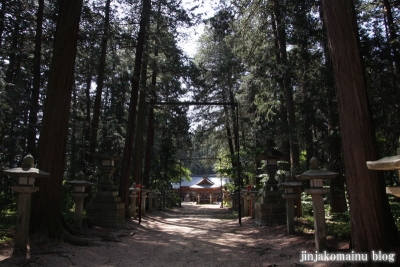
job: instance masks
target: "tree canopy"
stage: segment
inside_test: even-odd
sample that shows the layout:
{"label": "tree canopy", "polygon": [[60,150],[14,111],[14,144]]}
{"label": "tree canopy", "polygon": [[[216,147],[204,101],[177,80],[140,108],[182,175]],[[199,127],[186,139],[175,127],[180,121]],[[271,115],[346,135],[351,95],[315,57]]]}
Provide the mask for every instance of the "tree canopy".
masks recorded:
{"label": "tree canopy", "polygon": [[[354,197],[354,182],[362,184],[362,162],[396,154],[400,132],[400,106],[399,3],[391,0],[375,1],[370,0],[340,1],[349,12],[352,34],[342,38],[352,40],[351,47],[336,46],[334,41],[341,37],[332,31],[332,27],[345,27],[334,22],[335,18],[328,1],[296,0],[249,1],[245,0],[220,0],[212,16],[204,17],[197,11],[204,3],[198,0],[188,4],[181,0],[125,0],[43,1],[12,0],[0,2],[0,165],[2,169],[19,166],[26,153],[34,155],[39,167],[51,173],[53,181],[39,182],[41,190],[33,208],[41,215],[51,205],[58,218],[67,202],[63,200],[64,182],[73,178],[82,169],[90,181],[97,182],[100,176],[93,155],[100,152],[102,142],[111,139],[116,153],[124,157],[120,167],[114,174],[119,193],[128,208],[127,192],[133,181],[155,189],[166,190],[184,174],[217,172],[238,180],[236,169],[241,172],[237,185],[255,185],[260,166],[259,155],[265,151],[268,139],[274,140],[276,148],[283,153],[281,165],[286,172],[300,173],[308,169],[310,157],[315,156],[325,168],[340,173],[340,178],[331,182],[332,209],[339,212],[347,211],[345,190]],[[382,206],[382,214],[371,212],[368,216],[391,217],[384,191],[385,184],[399,184],[398,176],[388,172],[370,184],[363,196]],[[181,46],[188,37],[184,32],[193,31],[198,24],[204,26],[195,56],[189,57]],[[395,233],[389,244],[380,241],[382,233],[374,233],[376,240],[364,240],[356,234],[355,248],[361,250],[386,247],[398,241]],[[158,105],[154,102],[237,102],[237,111],[234,106]],[[345,51],[359,60],[357,71],[343,69]],[[357,199],[351,197],[352,224],[361,224],[365,215],[357,212]],[[366,148],[349,157],[348,148],[361,138],[365,138]],[[0,185],[6,193],[14,181],[2,174]],[[61,227],[49,227],[43,231],[50,236],[62,236]],[[357,92],[355,99],[362,101],[343,102],[344,91]],[[189,158],[223,158],[223,167],[217,160],[195,161]],[[40,220],[33,219],[34,230],[46,228]],[[360,135],[349,135],[355,126],[364,129]],[[357,78],[363,83],[357,87],[349,86]],[[348,166],[356,164],[350,158],[356,158],[357,172]],[[360,112],[358,117],[352,113],[357,106]],[[48,225],[63,224],[58,219]],[[237,164],[238,153],[242,162]],[[391,220],[388,229],[393,229]]]}

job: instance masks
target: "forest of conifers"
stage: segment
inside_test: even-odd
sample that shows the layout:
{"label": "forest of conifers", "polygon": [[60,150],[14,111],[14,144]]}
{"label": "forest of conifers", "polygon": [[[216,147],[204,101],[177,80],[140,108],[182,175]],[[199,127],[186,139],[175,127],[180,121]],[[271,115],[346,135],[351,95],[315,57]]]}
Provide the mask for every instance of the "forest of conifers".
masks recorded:
{"label": "forest of conifers", "polygon": [[[342,212],[348,209],[344,192],[347,187],[352,215],[352,238],[356,249],[386,248],[398,242],[383,186],[399,182],[395,173],[380,174],[366,170],[365,162],[396,154],[400,132],[400,77],[399,36],[400,2],[396,0],[324,0],[320,1],[300,0],[221,0],[214,15],[205,21],[196,11],[202,1],[192,1],[184,6],[181,0],[37,0],[0,0],[0,169],[17,167],[28,152],[34,156],[37,167],[52,174],[50,179],[37,182],[41,188],[33,202],[34,215],[32,229],[46,229],[45,233],[51,235],[66,234],[57,226],[61,212],[63,184],[82,169],[89,180],[95,182],[98,175],[94,155],[100,151],[105,140],[111,139],[116,152],[123,157],[113,178],[123,199],[132,182],[165,187],[181,178],[180,159],[208,157],[223,157],[223,174],[236,179],[236,154],[240,151],[242,180],[237,185],[254,184],[260,166],[256,159],[266,148],[267,140],[271,139],[283,154],[283,169],[298,174],[308,169],[309,159],[314,155],[326,169],[340,173],[340,178],[332,181],[332,208]],[[187,42],[183,29],[192,29],[204,23],[205,27],[194,58],[187,56],[178,44]],[[218,161],[184,161],[184,174],[214,172]],[[220,106],[152,105],[152,102],[187,102],[238,103],[239,117],[234,106]],[[4,195],[14,181],[2,174],[0,185]],[[358,212],[361,204],[372,208]]]}

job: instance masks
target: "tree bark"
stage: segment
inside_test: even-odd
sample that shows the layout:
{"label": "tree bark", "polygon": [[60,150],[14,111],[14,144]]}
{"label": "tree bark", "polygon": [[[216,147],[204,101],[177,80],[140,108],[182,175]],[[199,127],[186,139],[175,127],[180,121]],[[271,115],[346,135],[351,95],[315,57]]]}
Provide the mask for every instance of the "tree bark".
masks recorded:
{"label": "tree bark", "polygon": [[[150,174],[151,160],[152,152],[154,145],[154,131],[155,133],[154,126],[154,108],[150,107],[149,110],[147,128],[147,135],[145,153],[145,159],[143,177],[143,182],[147,189],[148,187],[149,189],[150,179]],[[150,103],[156,101],[156,95],[154,91],[153,97],[150,101]]]}
{"label": "tree bark", "polygon": [[296,128],[295,107],[293,97],[293,91],[290,80],[290,76],[288,64],[286,42],[286,33],[285,24],[283,19],[280,5],[279,0],[274,0],[274,14],[276,29],[276,35],[279,52],[280,56],[280,64],[283,70],[282,76],[285,95],[285,100],[287,112],[288,126],[288,132],[290,143],[290,158],[291,170],[295,169],[299,167],[299,147],[297,137]]}
{"label": "tree bark", "polygon": [[[144,154],[143,149],[143,145],[144,139],[143,141],[145,123],[146,111],[145,113],[146,105],[146,93],[147,73],[148,57],[148,53],[144,51],[144,55],[142,64],[141,83],[141,88],[139,98],[138,108],[137,115],[137,124],[140,127],[136,127],[134,150],[133,160],[133,178],[137,184],[142,180],[142,176],[143,158]],[[126,205],[125,214],[128,219],[130,216],[129,210],[129,206]]]}
{"label": "tree bark", "polygon": [[42,26],[43,22],[44,4],[44,0],[39,0],[39,4],[37,14],[36,28],[35,43],[33,63],[33,82],[30,107],[28,127],[27,146],[27,152],[31,154],[34,157],[36,157],[36,145],[37,123],[37,115],[39,108],[39,102],[41,70],[41,56],[42,36],[43,28]]}
{"label": "tree bark", "polygon": [[[151,104],[148,110],[147,134],[145,151],[144,164],[143,179],[143,183],[148,189],[150,184],[150,172],[151,164],[152,152],[154,145],[155,132],[154,125],[155,121],[154,120],[154,109]],[[151,87],[150,91],[152,95],[150,98],[150,102],[155,102],[157,98],[156,88],[157,84],[158,66],[157,61],[154,61],[154,66],[152,66]],[[157,17],[156,34],[160,34],[160,23],[159,19],[161,15],[161,4],[159,1],[157,11]],[[159,54],[159,42],[158,38],[155,38],[155,42],[154,47],[155,45],[154,57],[157,58]]]}
{"label": "tree bark", "polygon": [[151,4],[151,0],[143,0],[143,6],[141,14],[140,26],[137,41],[134,70],[133,76],[131,80],[132,85],[129,109],[127,129],[123,154],[122,168],[121,173],[119,191],[119,196],[121,197],[122,203],[125,203],[125,207],[129,207],[129,187],[131,163],[135,129],[136,115],[136,111],[139,89],[140,78],[144,48],[146,40],[146,36],[147,26],[150,20]]}
{"label": "tree bark", "polygon": [[384,13],[386,17],[389,30],[389,40],[390,45],[393,55],[393,62],[394,62],[397,79],[399,79],[400,75],[400,45],[398,40],[398,36],[396,30],[393,16],[390,1],[388,0],[383,0],[384,9]]}
{"label": "tree bark", "polygon": [[359,50],[359,40],[353,2],[346,0],[339,0],[333,1],[323,0],[322,3],[332,61],[335,85],[336,85],[345,167],[350,207],[352,240],[355,251],[369,252],[373,250],[388,250],[390,244],[398,243],[398,232],[392,216],[385,192],[385,185],[383,177],[376,172],[368,170],[366,166],[366,161],[377,160],[378,156],[373,123],[368,100],[363,66]]}
{"label": "tree bark", "polygon": [[82,0],[61,0],[58,19],[52,60],[48,85],[47,96],[45,101],[41,133],[39,140],[38,153],[38,168],[51,174],[50,178],[36,179],[41,191],[33,195],[31,228],[40,236],[45,238],[49,236],[59,238],[63,238],[63,232],[61,206],[62,184],[64,176],[66,159],[66,149],[69,117],[71,101],[71,94],[74,83],[74,72],[75,58],[77,50],[77,40],[81,10],[82,8]]}
{"label": "tree bark", "polygon": [[231,160],[232,166],[237,166],[235,158],[234,160],[235,150],[232,136],[232,132],[231,128],[230,123],[229,117],[230,119],[229,112],[227,106],[223,106],[224,111],[225,115],[225,126],[227,134],[227,138],[229,151],[231,156]]}
{"label": "tree bark", "polygon": [[[325,59],[326,76],[324,80],[326,80],[325,87],[326,85],[326,93],[328,97],[329,118],[328,127],[328,131],[331,132],[328,145],[329,151],[329,159],[330,171],[339,173],[338,177],[330,180],[330,202],[331,212],[343,212],[348,211],[345,194],[345,181],[343,173],[342,154],[341,146],[342,145],[339,133],[339,118],[336,101],[333,100],[337,98],[335,90],[332,74],[333,71],[332,66],[331,54],[330,56],[326,37],[323,40],[323,48]],[[320,7],[320,16],[323,30],[326,34],[326,29],[324,19],[324,14],[321,5]]]}
{"label": "tree bark", "polygon": [[11,39],[11,44],[10,44],[8,57],[9,61],[7,68],[5,72],[5,89],[6,97],[8,104],[10,108],[10,112],[5,113],[5,122],[10,122],[10,126],[8,126],[8,130],[9,142],[6,157],[8,160],[8,164],[10,168],[14,167],[15,156],[17,144],[16,130],[14,130],[18,128],[20,118],[19,117],[19,102],[14,100],[19,98],[18,90],[15,87],[15,85],[18,81],[18,77],[20,72],[21,64],[21,46],[22,48],[21,39],[21,23],[22,3],[18,3],[18,5],[15,9],[15,17],[13,25],[13,29]]}
{"label": "tree bark", "polygon": [[109,35],[109,30],[110,4],[111,0],[106,0],[105,13],[104,29],[101,46],[101,52],[97,78],[96,83],[97,84],[96,93],[94,104],[92,121],[91,130],[91,135],[89,147],[89,163],[92,164],[94,160],[92,155],[94,154],[97,146],[98,127],[99,123],[101,104],[101,99],[104,83],[105,71],[105,67],[107,51],[107,46]]}
{"label": "tree bark", "polygon": [[[292,171],[297,166],[299,166],[299,147],[294,145],[294,141],[291,128],[294,127],[294,106],[292,93],[292,89],[288,87],[288,78],[287,73],[279,77],[277,81],[281,90],[279,97],[281,102],[280,106],[281,122],[281,131],[285,134],[282,139],[282,150],[283,155],[282,160],[288,163],[286,171]],[[277,65],[285,67],[287,61],[286,42],[286,37],[284,25],[282,24],[279,4],[278,0],[274,0],[274,11],[272,14],[272,26],[274,37],[275,54]],[[295,204],[295,217],[302,217],[303,215],[301,203],[301,188],[296,188],[295,193],[299,196],[294,200]],[[291,104],[288,104],[288,97],[291,98]]]}

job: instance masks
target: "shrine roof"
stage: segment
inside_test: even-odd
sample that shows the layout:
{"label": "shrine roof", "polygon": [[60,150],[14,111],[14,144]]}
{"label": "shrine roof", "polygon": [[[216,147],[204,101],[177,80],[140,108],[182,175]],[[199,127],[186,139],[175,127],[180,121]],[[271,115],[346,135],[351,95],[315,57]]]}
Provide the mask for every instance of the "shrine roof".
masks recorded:
{"label": "shrine roof", "polygon": [[[187,180],[183,178],[181,184],[182,187],[199,188],[217,188],[221,187],[221,178],[216,176],[216,174],[209,174],[207,175],[192,175],[192,179],[191,181],[187,181]],[[222,181],[222,185],[223,187],[226,183],[230,182],[230,178],[223,178]],[[179,183],[174,183],[172,188],[179,188]]]}

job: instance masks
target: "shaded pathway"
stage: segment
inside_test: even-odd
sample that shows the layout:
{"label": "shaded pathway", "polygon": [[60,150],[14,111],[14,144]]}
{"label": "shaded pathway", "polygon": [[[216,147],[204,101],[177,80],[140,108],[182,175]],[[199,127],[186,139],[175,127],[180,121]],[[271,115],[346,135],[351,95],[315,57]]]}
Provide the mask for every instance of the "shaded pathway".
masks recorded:
{"label": "shaded pathway", "polygon": [[182,208],[175,208],[171,210],[148,213],[142,219],[141,225],[137,225],[137,221],[130,221],[126,224],[128,229],[105,233],[105,229],[94,229],[93,235],[97,234],[97,238],[92,238],[96,246],[82,247],[77,247],[66,244],[61,244],[38,251],[32,250],[30,261],[20,262],[20,266],[147,266],[192,266],[196,267],[217,266],[328,266],[324,264],[299,264],[300,255],[303,250],[314,252],[313,235],[293,236],[286,236],[286,226],[266,227],[258,227],[252,223],[251,218],[242,218],[242,226],[239,226],[237,216],[226,208],[219,209],[219,205],[197,205],[193,203],[182,203]]}

